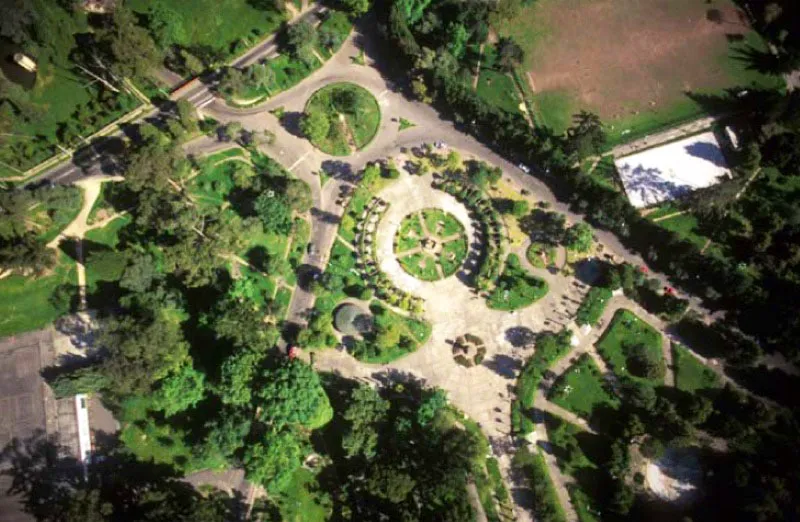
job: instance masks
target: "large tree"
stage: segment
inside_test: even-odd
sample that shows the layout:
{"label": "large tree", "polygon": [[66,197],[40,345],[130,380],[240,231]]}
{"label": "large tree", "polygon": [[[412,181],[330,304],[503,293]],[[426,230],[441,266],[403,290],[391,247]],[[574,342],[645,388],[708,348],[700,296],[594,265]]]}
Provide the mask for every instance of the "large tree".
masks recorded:
{"label": "large tree", "polygon": [[113,20],[109,28],[105,29],[99,33],[100,42],[108,48],[111,61],[110,69],[116,77],[146,78],[154,68],[160,66],[161,60],[161,55],[147,30],[137,25],[135,16],[132,11],[122,6],[117,6],[114,12]]}
{"label": "large tree", "polygon": [[307,138],[312,141],[319,141],[324,139],[327,137],[330,130],[331,124],[327,114],[319,110],[313,110],[305,113],[302,118],[300,124],[300,129]]}
{"label": "large tree", "polygon": [[318,375],[309,365],[297,360],[279,359],[270,367],[264,368],[256,380],[254,405],[258,408],[258,419],[274,429],[286,425],[300,425],[310,428],[317,428],[328,422],[332,416],[331,407]]}

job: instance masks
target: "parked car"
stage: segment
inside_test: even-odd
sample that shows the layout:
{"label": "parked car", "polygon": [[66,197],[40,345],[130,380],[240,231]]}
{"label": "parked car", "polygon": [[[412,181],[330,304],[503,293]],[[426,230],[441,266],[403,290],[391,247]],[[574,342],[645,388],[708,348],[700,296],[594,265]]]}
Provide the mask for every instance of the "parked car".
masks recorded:
{"label": "parked car", "polygon": [[518,166],[524,173],[529,174],[530,172],[530,168],[525,165],[521,163]]}

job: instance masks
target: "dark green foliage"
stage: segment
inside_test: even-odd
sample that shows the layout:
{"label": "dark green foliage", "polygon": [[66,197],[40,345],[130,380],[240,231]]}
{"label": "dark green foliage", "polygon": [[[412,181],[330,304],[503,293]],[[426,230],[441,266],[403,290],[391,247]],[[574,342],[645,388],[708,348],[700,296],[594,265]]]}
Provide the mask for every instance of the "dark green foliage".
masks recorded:
{"label": "dark green foliage", "polygon": [[316,428],[325,424],[330,418],[330,405],[320,382],[319,377],[310,366],[300,361],[284,359],[275,362],[273,366],[265,369],[258,375],[254,392],[254,403],[259,409],[258,420],[274,428],[279,428],[286,425],[300,425],[310,428]]}
{"label": "dark green foliage", "polygon": [[277,194],[272,191],[267,191],[258,196],[254,203],[255,209],[262,221],[265,230],[280,234],[286,234],[292,229],[292,214],[290,205],[286,197],[282,194]]}
{"label": "dark green foliage", "polygon": [[520,468],[527,475],[527,482],[532,491],[535,501],[534,512],[537,520],[544,522],[564,522],[566,518],[561,507],[553,484],[542,456],[538,451],[532,452],[527,448],[521,448],[514,457],[514,466]]}
{"label": "dark green foliage", "polygon": [[[471,520],[474,514],[467,499],[466,484],[472,474],[484,473],[482,464],[487,447],[474,423],[442,405],[445,394],[422,388],[414,381],[403,382],[377,391],[351,381],[331,377],[330,391],[337,412],[344,412],[343,416],[337,415],[325,431],[326,440],[336,467],[337,480],[329,485],[342,511],[356,510],[364,520],[376,520],[382,515],[391,520],[449,520],[455,521]],[[456,423],[464,422],[466,429]],[[419,419],[426,419],[423,426]]]}
{"label": "dark green foliage", "polygon": [[99,392],[106,388],[109,384],[107,377],[95,366],[91,366],[59,374],[47,381],[57,398],[71,397],[78,394],[85,394]]}

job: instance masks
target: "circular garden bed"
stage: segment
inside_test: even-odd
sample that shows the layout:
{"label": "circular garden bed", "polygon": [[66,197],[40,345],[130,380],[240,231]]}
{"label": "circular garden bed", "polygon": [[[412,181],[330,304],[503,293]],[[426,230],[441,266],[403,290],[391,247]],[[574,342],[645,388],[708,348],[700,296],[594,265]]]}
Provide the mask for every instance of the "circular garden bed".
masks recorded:
{"label": "circular garden bed", "polygon": [[454,216],[439,209],[427,209],[405,216],[398,230],[394,243],[394,250],[399,263],[407,273],[424,281],[434,281],[448,277],[456,273],[466,258],[468,251],[468,243],[464,227]]}
{"label": "circular garden bed", "polygon": [[364,147],[371,142],[378,130],[381,117],[379,105],[374,96],[367,90],[353,83],[342,82],[328,85],[316,91],[307,102],[301,126],[301,130],[316,147],[329,154],[339,156],[346,156]]}

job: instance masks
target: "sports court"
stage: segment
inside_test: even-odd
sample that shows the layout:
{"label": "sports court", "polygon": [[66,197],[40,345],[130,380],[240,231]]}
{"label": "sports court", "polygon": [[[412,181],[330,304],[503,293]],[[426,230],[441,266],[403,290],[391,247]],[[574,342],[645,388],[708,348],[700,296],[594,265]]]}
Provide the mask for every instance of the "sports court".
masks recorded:
{"label": "sports court", "polygon": [[724,177],[730,175],[730,170],[715,134],[710,131],[642,151],[632,155],[616,159],[615,164],[629,200],[634,207],[641,208],[677,198],[694,190],[716,184]]}

